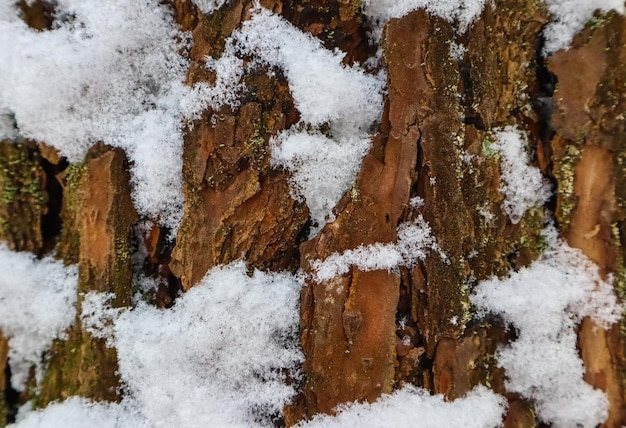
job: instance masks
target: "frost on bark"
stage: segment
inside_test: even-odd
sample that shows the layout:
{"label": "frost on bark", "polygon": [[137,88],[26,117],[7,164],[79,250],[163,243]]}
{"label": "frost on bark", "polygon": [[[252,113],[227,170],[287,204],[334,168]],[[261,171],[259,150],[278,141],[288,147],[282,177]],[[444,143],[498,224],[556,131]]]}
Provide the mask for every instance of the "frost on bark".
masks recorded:
{"label": "frost on bark", "polygon": [[[314,273],[310,262],[362,245],[397,242],[397,226],[419,214],[408,202],[413,197],[423,198],[422,213],[446,258],[432,254],[411,269],[365,271],[353,266],[348,273],[318,282],[310,275],[301,294],[301,343],[305,358],[300,396],[284,411],[287,425],[351,401],[373,401],[408,382],[455,400],[482,383],[509,400],[506,427],[539,425],[531,403],[505,390],[505,374],[494,358],[497,346],[509,342],[514,334],[496,319],[473,320],[468,295],[479,281],[530,264],[545,248],[540,232],[547,219],[542,209],[529,209],[518,223],[512,223],[502,208],[499,159],[490,149],[490,130],[513,125],[527,132],[536,156],[535,163],[552,182],[556,196],[545,205],[554,212],[560,235],[599,265],[604,276],[615,275],[619,297],[625,299],[626,125],[626,50],[625,17],[614,14],[597,15],[575,39],[572,48],[542,59],[543,28],[550,18],[543,3],[530,0],[497,0],[463,33],[444,20],[420,9],[386,24],[383,37],[383,59],[388,75],[384,113],[354,184],[335,207],[335,219],[309,240],[309,209],[289,192],[289,172],[270,167],[270,139],[300,120],[287,83],[279,69],[258,68],[245,76],[246,87],[237,108],[208,109],[187,130],[184,139],[183,170],[185,203],[182,224],[173,241],[167,230],[154,226],[145,233],[147,256],[134,268],[163,280],[153,302],[168,307],[179,290],[188,290],[214,266],[243,258],[252,269]],[[49,354],[43,383],[32,392],[38,406],[73,395],[111,401],[120,400],[115,350],[82,329],[79,319],[81,297],[88,291],[115,292],[115,307],[131,305],[133,269],[131,257],[142,237],[132,231],[139,221],[131,200],[127,160],[123,151],[96,144],[82,163],[70,165],[42,142],[22,141],[0,143],[0,238],[12,249],[43,255],[55,249],[58,259],[79,264],[78,316],[66,339],[57,341]],[[366,20],[359,1],[265,1],[261,4],[322,41],[327,48],[346,51],[345,63],[362,62],[376,50],[367,44]],[[586,381],[607,393],[611,405],[607,428],[626,424],[624,324],[605,331],[586,318],[580,330],[578,346],[586,367]],[[189,1],[171,1],[176,20],[192,37],[188,83],[213,82],[216,77],[204,67],[207,57],[220,58],[226,39],[250,15],[251,1],[233,0],[211,15],[204,15]],[[36,29],[49,27],[51,10],[48,2],[22,3],[26,21]],[[3,371],[0,377],[0,426],[27,396],[16,398]],[[7,367],[7,341],[0,334],[0,367]],[[451,55],[451,44],[463,44],[468,50],[460,59]]]}

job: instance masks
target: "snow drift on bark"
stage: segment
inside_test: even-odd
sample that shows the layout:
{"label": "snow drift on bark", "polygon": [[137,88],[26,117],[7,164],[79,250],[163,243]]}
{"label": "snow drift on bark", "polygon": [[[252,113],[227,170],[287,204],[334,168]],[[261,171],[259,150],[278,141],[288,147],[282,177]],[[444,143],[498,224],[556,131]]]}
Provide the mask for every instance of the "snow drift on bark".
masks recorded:
{"label": "snow drift on bark", "polygon": [[605,328],[619,320],[623,308],[617,304],[611,285],[600,277],[598,268],[579,251],[559,242],[554,243],[540,258],[527,268],[523,268],[501,280],[495,278],[481,282],[471,297],[471,301],[483,315],[489,312],[500,315],[505,322],[512,325],[518,331],[518,337],[513,343],[500,349],[497,355],[499,365],[506,370],[508,389],[534,401],[538,416],[545,422],[557,427],[570,427],[574,426],[595,427],[608,417],[608,400],[603,392],[595,389],[583,380],[584,368],[576,347],[577,338],[575,328],[587,315]]}
{"label": "snow drift on bark", "polygon": [[2,243],[0,251],[0,330],[9,340],[9,362],[11,370],[11,385],[18,390],[22,390],[28,378],[31,366],[35,366],[38,380],[42,374],[41,368],[44,353],[51,345],[54,339],[63,337],[65,330],[73,323],[77,293],[78,275],[76,266],[66,267],[62,263],[49,258],[38,260],[30,253],[12,252]]}

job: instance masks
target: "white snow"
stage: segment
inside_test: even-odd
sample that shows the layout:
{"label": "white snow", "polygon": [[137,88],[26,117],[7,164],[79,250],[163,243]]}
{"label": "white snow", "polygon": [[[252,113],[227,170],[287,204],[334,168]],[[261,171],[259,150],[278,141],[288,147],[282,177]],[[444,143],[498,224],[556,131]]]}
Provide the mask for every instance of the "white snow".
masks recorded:
{"label": "white snow", "polygon": [[222,7],[228,0],[193,0],[193,3],[205,14],[209,14],[218,9]]}
{"label": "white snow", "polygon": [[10,426],[17,428],[47,428],[51,427],[74,428],[84,428],[90,426],[101,428],[123,428],[127,427],[140,428],[151,428],[149,422],[136,412],[134,408],[125,403],[92,402],[86,399],[78,397],[71,397],[60,403],[52,403],[42,410],[33,411],[25,406],[20,408],[16,423]]}
{"label": "white snow", "polygon": [[237,262],[228,266],[215,268],[197,285],[178,299],[174,307],[168,310],[162,310],[143,304],[123,314],[115,323],[114,332],[121,377],[142,414],[148,418],[153,426],[252,426],[264,421],[273,414],[278,414],[294,393],[293,387],[286,385],[283,369],[295,368],[302,358],[298,345],[298,304],[301,281],[288,274],[267,274],[256,271],[252,277],[247,276],[245,263]]}
{"label": "white snow", "polygon": [[544,48],[545,54],[551,54],[561,49],[567,49],[575,35],[583,29],[587,21],[592,18],[595,11],[607,12],[614,10],[621,14],[626,13],[626,6],[624,0],[544,0],[550,12],[554,17],[552,22],[548,24],[544,32],[546,40]]}
{"label": "white snow", "polygon": [[332,278],[337,275],[341,275],[347,273],[352,265],[364,271],[395,269],[399,266],[413,267],[418,260],[423,260],[429,251],[440,251],[435,240],[430,234],[431,230],[429,225],[420,214],[413,222],[405,222],[399,225],[397,230],[398,238],[397,243],[362,245],[354,249],[347,250],[342,253],[333,253],[324,260],[313,260],[310,265],[314,272],[314,278],[318,283]]}
{"label": "white snow", "polygon": [[313,237],[326,223],[334,219],[332,209],[346,191],[353,184],[354,179],[360,168],[361,161],[370,147],[369,137],[357,138],[352,137],[331,139],[319,133],[313,133],[293,131],[287,131],[282,133],[271,142],[272,152],[271,162],[273,166],[280,166],[292,171],[291,183],[292,189],[292,196],[299,198],[303,197],[309,208],[311,218],[317,223],[310,233]]}
{"label": "white snow", "polygon": [[550,197],[550,187],[538,168],[532,166],[530,157],[527,151],[528,141],[524,132],[512,126],[493,130],[493,136],[496,141],[490,147],[501,156],[501,176],[500,191],[505,197],[502,206],[512,223],[516,224],[521,220],[525,212],[530,208],[542,206]]}
{"label": "white snow", "polygon": [[157,0],[137,1],[59,0],[56,4],[56,18],[51,31],[35,31],[15,17],[15,6],[8,0],[3,0],[0,9],[0,84],[0,137],[15,137],[15,130],[7,126],[6,115],[14,115],[19,135],[53,145],[72,162],[80,162],[90,146],[99,141],[125,149],[132,163],[133,198],[140,213],[175,229],[180,221],[182,202],[182,118],[195,112],[184,110],[183,98],[191,96],[192,90],[183,84],[188,62],[178,54],[183,44],[175,40],[182,37],[172,19],[171,12]]}
{"label": "white snow", "polygon": [[75,266],[67,267],[51,258],[38,260],[31,253],[19,253],[8,250],[3,243],[0,247],[0,311],[0,330],[9,340],[9,362],[11,370],[11,382],[14,389],[22,390],[28,378],[30,367],[35,366],[38,380],[40,380],[43,354],[50,346],[54,339],[63,337],[66,329],[74,322],[75,305],[77,294],[77,270]]}
{"label": "white snow", "polygon": [[485,0],[363,0],[363,12],[367,15],[379,21],[382,26],[390,19],[402,17],[412,11],[419,9],[426,9],[429,13],[434,14],[452,23],[458,23],[458,28],[460,32],[465,32],[470,23],[481,14],[486,2]]}
{"label": "white snow", "polygon": [[[494,428],[502,425],[503,414],[506,409],[506,399],[483,386],[476,387],[465,396],[451,402],[446,402],[441,395],[431,396],[425,389],[406,386],[390,395],[385,395],[373,403],[353,403],[340,407],[337,416],[317,415],[312,420],[297,424],[298,428],[331,428],[335,427],[348,428],[376,428],[417,426],[421,428],[454,428],[462,426],[468,428]],[[62,403],[55,403],[40,411],[20,411],[18,423],[12,426],[16,428],[37,428],[51,426],[69,428],[80,428],[91,425],[98,420],[98,427],[107,428],[119,428],[131,426],[139,428],[156,426],[153,421],[137,413],[137,409],[129,401],[124,401],[120,404],[110,403],[94,403],[81,398],[73,397]],[[191,427],[219,426],[224,427],[247,426],[242,423],[222,423],[217,419],[214,424],[204,425],[198,421],[191,419],[178,424],[178,426]]]}
{"label": "white snow", "polygon": [[406,386],[390,395],[385,395],[372,404],[366,403],[354,403],[340,408],[337,416],[317,415],[309,422],[298,424],[299,428],[376,428],[399,427],[440,428],[494,428],[502,425],[503,414],[506,408],[506,400],[501,396],[482,386],[476,387],[465,396],[450,402],[445,402],[442,395],[431,396],[426,390],[410,386]]}
{"label": "white snow", "polygon": [[[210,66],[217,71],[218,83],[225,82],[229,87],[239,79],[234,73],[241,73],[242,62],[233,55],[238,54],[252,57],[251,67],[263,65],[280,68],[286,77],[296,106],[301,115],[301,121],[291,129],[285,131],[272,141],[272,155],[271,162],[274,167],[283,167],[293,172],[292,185],[294,196],[304,198],[311,211],[311,216],[315,223],[312,234],[321,229],[326,222],[332,220],[331,210],[343,194],[351,185],[370,144],[369,139],[369,130],[382,115],[382,96],[385,79],[384,73],[377,76],[368,75],[357,65],[350,67],[342,65],[343,52],[326,50],[319,40],[303,32],[285,20],[263,8],[255,8],[251,19],[247,21],[231,36],[224,54],[219,60],[210,62]],[[318,129],[327,124],[330,130],[326,136]]]}
{"label": "white snow", "polygon": [[302,279],[289,274],[268,274],[257,271],[248,277],[245,262],[238,262],[212,269],[201,282],[179,298],[171,309],[160,309],[141,303],[134,309],[118,312],[105,306],[111,295],[90,293],[86,296],[87,308],[83,310],[83,320],[102,337],[107,334],[117,349],[119,368],[126,396],[121,404],[93,404],[77,399],[36,412],[27,412],[18,426],[55,426],[54,421],[67,419],[79,427],[95,417],[111,424],[104,426],[197,427],[215,426],[226,427],[267,426],[273,417],[280,415],[283,407],[295,393],[294,387],[286,384],[284,369],[290,369],[292,378],[298,377],[298,366],[302,360],[298,339],[299,297]]}
{"label": "white snow", "polygon": [[81,323],[86,331],[96,338],[106,339],[107,346],[114,347],[113,334],[113,325],[115,321],[126,309],[124,308],[112,308],[109,303],[115,298],[115,293],[101,293],[92,291],[85,294],[81,304],[81,313],[80,317]]}
{"label": "white snow", "polygon": [[587,315],[606,328],[619,319],[623,308],[617,303],[610,284],[602,280],[597,267],[580,252],[570,248],[565,243],[553,242],[551,248],[529,267],[513,273],[507,278],[500,280],[495,278],[482,282],[471,297],[472,303],[477,306],[480,315],[489,312],[500,315],[506,323],[512,324],[518,332],[518,338],[511,344],[500,349],[497,355],[499,365],[506,370],[507,389],[534,401],[538,416],[545,422],[557,427],[595,427],[608,417],[608,401],[603,392],[594,389],[583,380],[584,368],[576,347],[577,338],[575,327]]}

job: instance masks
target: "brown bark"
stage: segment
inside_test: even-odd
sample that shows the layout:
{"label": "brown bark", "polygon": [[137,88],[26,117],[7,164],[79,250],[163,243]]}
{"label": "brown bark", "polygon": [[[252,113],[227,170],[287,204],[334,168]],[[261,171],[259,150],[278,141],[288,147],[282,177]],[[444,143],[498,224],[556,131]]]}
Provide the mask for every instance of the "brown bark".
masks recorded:
{"label": "brown bark", "polygon": [[[352,401],[373,401],[408,382],[455,400],[482,383],[509,399],[506,427],[525,427],[538,425],[531,402],[506,392],[504,371],[498,367],[493,353],[513,337],[497,320],[473,320],[468,295],[479,281],[530,264],[543,249],[540,232],[546,219],[541,209],[529,210],[517,225],[510,221],[501,207],[499,160],[487,151],[491,130],[511,124],[527,131],[541,171],[556,184],[555,216],[561,236],[599,265],[604,276],[615,275],[619,297],[626,298],[624,285],[626,184],[624,112],[626,108],[626,45],[623,16],[604,14],[577,36],[570,50],[558,52],[545,63],[541,56],[542,28],[550,19],[543,3],[529,0],[497,0],[461,35],[452,24],[421,10],[388,22],[383,40],[388,93],[383,116],[354,184],[335,207],[336,219],[307,241],[309,211],[304,203],[291,197],[288,172],[270,167],[269,139],[300,120],[286,80],[278,69],[271,78],[264,67],[248,74],[240,107],[206,111],[186,133],[184,143],[184,219],[174,242],[167,242],[167,231],[156,227],[149,232],[144,273],[163,277],[167,282],[154,303],[167,307],[180,289],[189,290],[214,266],[243,258],[251,268],[312,272],[311,262],[361,245],[396,242],[398,225],[422,213],[446,258],[433,254],[412,268],[366,272],[354,267],[346,274],[319,283],[310,275],[301,295],[301,330],[305,379],[298,401],[285,412],[288,426],[320,412],[332,413],[337,405]],[[56,246],[57,257],[79,265],[79,296],[89,291],[115,292],[117,308],[130,305],[133,271],[130,258],[137,215],[132,205],[126,159],[122,150],[95,145],[83,164],[69,166],[43,143],[0,144],[0,239],[12,249],[43,255]],[[36,402],[39,406],[74,395],[114,401],[119,399],[116,352],[83,330],[78,319],[66,340],[55,342]],[[327,48],[344,50],[347,64],[365,61],[375,48],[367,44],[366,21],[357,2],[265,0],[260,3],[322,41]],[[589,383],[607,392],[611,412],[606,427],[626,424],[624,325],[604,331],[587,318],[579,330],[579,345]],[[207,17],[188,1],[170,1],[180,27],[192,34],[188,83],[212,82],[215,76],[205,68],[206,56],[220,57],[226,39],[250,14],[251,1],[234,0]],[[36,29],[49,28],[51,8],[47,2],[21,3],[25,20]],[[451,58],[450,44],[463,43],[468,49],[462,59]],[[0,335],[0,367],[7,367],[7,341]],[[420,210],[409,207],[409,199],[418,195],[426,202]],[[8,385],[2,371],[0,393]],[[0,426],[5,418],[0,399]]]}
{"label": "brown bark", "polygon": [[91,291],[114,293],[115,297],[111,303],[113,307],[130,306],[132,273],[131,258],[131,238],[132,226],[137,218],[130,196],[129,178],[124,152],[118,149],[95,146],[90,152],[84,166],[78,171],[73,172],[72,182],[66,185],[67,195],[75,193],[68,199],[71,205],[66,205],[65,212],[73,221],[72,225],[76,229],[61,236],[62,242],[78,238],[78,256],[79,274],[77,318],[66,340],[55,342],[40,393],[37,398],[37,405],[44,406],[51,401],[77,395],[100,400],[117,400],[119,396],[119,380],[117,372],[117,356],[114,348],[108,348],[104,340],[93,337],[83,329],[79,318],[83,295]]}
{"label": "brown bark", "polygon": [[[625,218],[623,193],[624,175],[623,161],[626,138],[623,115],[626,104],[626,34],[626,19],[612,13],[602,18],[606,21],[597,28],[588,27],[576,37],[570,50],[557,53],[550,61],[549,65],[559,81],[554,97],[556,110],[552,120],[558,136],[554,150],[556,160],[561,154],[563,161],[557,164],[563,177],[570,177],[573,185],[559,189],[558,200],[563,227],[562,233],[570,245],[579,249],[599,266],[604,274],[615,273],[622,276],[624,259],[621,226]],[[626,421],[626,392],[624,388],[624,338],[621,324],[606,331],[599,327],[590,319],[585,319],[579,334],[579,344],[586,371],[585,381],[606,392],[610,403],[609,417],[604,426],[611,427],[623,426]],[[617,290],[621,298],[625,298],[620,277]],[[567,157],[568,151],[576,156]]]}

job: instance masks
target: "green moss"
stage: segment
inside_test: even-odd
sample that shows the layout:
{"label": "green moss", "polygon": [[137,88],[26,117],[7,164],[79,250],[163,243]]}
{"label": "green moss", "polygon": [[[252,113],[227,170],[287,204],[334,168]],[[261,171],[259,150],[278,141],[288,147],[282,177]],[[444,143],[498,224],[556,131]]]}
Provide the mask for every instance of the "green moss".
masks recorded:
{"label": "green moss", "polygon": [[518,240],[519,246],[530,250],[535,259],[537,257],[547,249],[548,243],[542,233],[544,220],[543,210],[538,208],[530,208],[524,215],[520,224],[520,236]]}
{"label": "green moss", "polygon": [[47,196],[43,188],[43,184],[41,179],[42,173],[37,157],[32,155],[27,148],[20,144],[14,145],[4,146],[0,158],[0,186],[2,189],[0,200],[6,205],[22,202],[27,204],[34,203],[39,206],[43,206],[47,201]]}
{"label": "green moss", "polygon": [[558,183],[558,196],[556,214],[558,220],[562,231],[567,231],[571,220],[570,217],[577,204],[577,198],[575,194],[575,168],[579,161],[582,155],[581,150],[574,145],[568,145],[563,155],[558,157],[555,161],[554,175]]}
{"label": "green moss", "polygon": [[28,250],[37,253],[43,244],[41,228],[41,219],[45,212],[48,198],[45,188],[45,174],[40,165],[39,151],[34,143],[13,143],[4,141],[0,143],[0,224],[2,235],[0,239],[6,240],[11,248],[20,251]]}
{"label": "green moss", "polygon": [[62,213],[63,221],[62,225],[61,238],[57,246],[57,255],[69,264],[78,263],[79,258],[80,240],[79,230],[76,221],[77,212],[81,209],[81,199],[80,190],[82,180],[87,170],[86,164],[82,163],[71,164],[66,168],[65,172]]}
{"label": "green moss", "polygon": [[594,31],[602,27],[607,24],[610,20],[610,15],[606,12],[600,12],[595,15],[585,23],[585,29],[592,31]]}
{"label": "green moss", "polygon": [[482,151],[484,156],[488,158],[494,158],[497,160],[499,160],[500,155],[498,150],[494,147],[494,143],[487,138],[484,138],[482,142]]}
{"label": "green moss", "polygon": [[72,190],[76,190],[79,186],[83,175],[87,169],[86,165],[83,163],[79,163],[77,164],[70,164],[66,169],[66,185]]}

